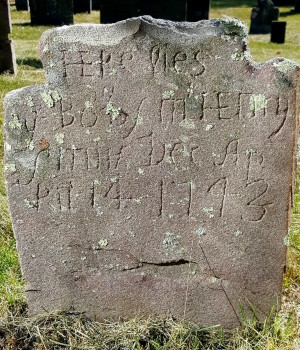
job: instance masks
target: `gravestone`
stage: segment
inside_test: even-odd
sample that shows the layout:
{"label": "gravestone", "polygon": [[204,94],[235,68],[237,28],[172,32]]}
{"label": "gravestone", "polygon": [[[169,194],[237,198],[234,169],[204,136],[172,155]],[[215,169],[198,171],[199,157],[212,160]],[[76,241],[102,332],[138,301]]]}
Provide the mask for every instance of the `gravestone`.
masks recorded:
{"label": "gravestone", "polygon": [[73,23],[73,0],[29,0],[31,21],[32,25],[67,25]]}
{"label": "gravestone", "polygon": [[295,0],[272,0],[273,4],[276,6],[293,6],[295,4]]}
{"label": "gravestone", "polygon": [[271,25],[272,21],[277,21],[279,16],[279,9],[275,7],[274,6],[273,2],[270,0],[258,0],[258,4],[257,7],[253,8],[252,11],[251,15],[250,34],[264,34],[271,33]]}
{"label": "gravestone", "polygon": [[186,21],[186,0],[167,0],[163,1],[159,0],[103,0],[100,5],[101,17],[101,23],[112,23],[141,15],[150,15],[155,18],[159,18],[176,21]]}
{"label": "gravestone", "polygon": [[100,10],[100,8],[101,0],[92,0],[92,10]]}
{"label": "gravestone", "polygon": [[134,17],[138,16],[139,9],[138,8],[138,0],[102,0],[100,4],[100,19],[101,23],[113,23],[124,20],[128,18]]}
{"label": "gravestone", "polygon": [[284,21],[272,21],[271,32],[271,42],[276,43],[280,43],[280,44],[285,42],[286,24],[286,22]]}
{"label": "gravestone", "polygon": [[31,314],[58,309],[69,310],[73,308],[99,320],[126,318],[138,315],[171,315],[177,319],[185,318],[203,325],[221,324],[227,328],[238,326],[241,320],[240,305],[250,317],[253,306],[260,317],[267,317],[280,300],[283,273],[285,266],[287,234],[295,179],[295,159],[298,118],[296,98],[299,86],[299,66],[281,57],[258,65],[251,59],[247,42],[246,26],[234,19],[203,21],[196,23],[178,23],[141,17],[110,25],[78,25],[45,31],[41,39],[40,51],[47,78],[46,84],[27,87],[9,93],[5,99],[5,169],[10,210],[24,277],[27,283],[26,294]]}
{"label": "gravestone", "polygon": [[0,73],[7,71],[11,73],[16,73],[16,66],[14,50],[13,44],[11,40],[10,41],[8,36],[11,31],[10,15],[9,4],[9,0],[0,0]]}
{"label": "gravestone", "polygon": [[210,3],[210,0],[205,0],[199,1],[201,0],[188,0],[187,3],[187,21],[192,21],[192,22],[210,18],[209,17]]}
{"label": "gravestone", "polygon": [[29,9],[29,5],[28,0],[15,0],[15,3],[17,11],[28,11]]}
{"label": "gravestone", "polygon": [[165,1],[157,0],[139,0],[138,5],[140,15],[149,15],[155,18],[164,19],[175,21],[186,21],[186,16],[187,0],[163,0]]}
{"label": "gravestone", "polygon": [[92,3],[92,1],[90,0],[73,0],[73,12],[74,14],[79,13],[85,13],[83,12],[91,13]]}

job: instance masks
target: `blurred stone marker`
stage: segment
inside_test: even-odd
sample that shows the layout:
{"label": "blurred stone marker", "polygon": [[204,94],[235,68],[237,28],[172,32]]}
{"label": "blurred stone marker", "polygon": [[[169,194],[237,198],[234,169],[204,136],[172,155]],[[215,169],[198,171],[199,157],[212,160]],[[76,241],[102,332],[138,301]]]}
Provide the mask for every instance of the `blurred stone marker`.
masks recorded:
{"label": "blurred stone marker", "polygon": [[271,25],[272,21],[277,21],[279,16],[279,9],[274,7],[273,1],[269,0],[258,0],[258,4],[257,7],[253,8],[252,11],[251,15],[250,34],[264,34],[271,33]]}
{"label": "blurred stone marker", "polygon": [[14,50],[13,44],[11,40],[10,41],[8,36],[11,32],[10,13],[9,4],[9,0],[0,0],[0,74],[7,71],[13,74],[16,73],[16,66]]}
{"label": "blurred stone marker", "polygon": [[31,20],[31,25],[57,25],[59,26],[64,25],[73,24],[73,0],[29,0]]}
{"label": "blurred stone marker", "polygon": [[79,13],[83,13],[88,12],[86,13],[91,13],[92,5],[92,1],[90,0],[73,0],[73,12],[74,14]]}
{"label": "blurred stone marker", "polygon": [[100,4],[100,20],[102,24],[109,23],[113,23],[124,20],[128,18],[134,17],[138,16],[139,9],[138,8],[138,4],[137,0],[102,0]]}
{"label": "blurred stone marker", "polygon": [[16,10],[19,11],[28,11],[29,9],[29,5],[28,0],[15,0]]}
{"label": "blurred stone marker", "polygon": [[139,0],[139,15],[149,15],[155,18],[176,21],[185,21],[186,19],[187,0],[163,0],[165,1],[157,0]]}
{"label": "blurred stone marker", "polygon": [[280,43],[280,44],[285,42],[286,24],[286,22],[284,21],[272,21],[271,32],[271,42],[276,43]]}
{"label": "blurred stone marker", "polygon": [[157,0],[103,0],[100,7],[101,15],[101,23],[112,23],[141,15],[150,15],[155,18],[158,18],[176,21],[186,21],[186,0],[163,0],[165,1]]}
{"label": "blurred stone marker", "polygon": [[17,11],[28,11],[29,9],[29,5],[28,0],[15,0],[15,3]]}
{"label": "blurred stone marker", "polygon": [[197,0],[188,0],[187,3],[187,21],[192,21],[192,22],[201,20],[205,19],[209,19],[210,4],[210,0],[201,0],[203,1]]}
{"label": "blurred stone marker", "polygon": [[272,0],[273,4],[276,6],[293,6],[295,4],[295,0]]}
{"label": "blurred stone marker", "polygon": [[296,98],[299,87],[299,67],[291,61],[280,58],[257,64],[251,59],[248,49],[246,27],[235,19],[203,21],[196,23],[178,23],[142,17],[110,25],[78,25],[50,30],[42,35],[40,50],[47,78],[46,84],[28,87],[11,92],[5,97],[5,168],[10,211],[25,280],[28,304],[31,314],[58,309],[67,310],[73,308],[99,320],[126,318],[138,315],[171,315],[177,319],[189,319],[201,325],[221,324],[227,328],[238,326],[241,320],[240,305],[250,317],[253,306],[260,317],[267,317],[280,299],[290,212],[295,181],[295,160],[298,117]]}
{"label": "blurred stone marker", "polygon": [[100,10],[101,5],[99,4],[101,4],[101,0],[92,0],[92,10]]}

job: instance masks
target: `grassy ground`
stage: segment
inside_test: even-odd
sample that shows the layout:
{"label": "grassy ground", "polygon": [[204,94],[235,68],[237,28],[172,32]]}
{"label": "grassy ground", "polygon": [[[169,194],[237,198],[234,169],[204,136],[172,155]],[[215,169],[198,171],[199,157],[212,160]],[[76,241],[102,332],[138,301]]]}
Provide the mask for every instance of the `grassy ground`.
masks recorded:
{"label": "grassy ground", "polygon": [[[177,324],[171,320],[137,319],[126,322],[103,324],[92,322],[83,316],[58,314],[48,315],[34,319],[26,319],[26,305],[24,299],[24,283],[22,279],[7,207],[3,175],[3,141],[0,135],[0,349],[92,349],[219,349],[296,350],[300,350],[300,255],[300,218],[299,211],[300,197],[299,184],[297,188],[290,238],[287,270],[284,281],[283,311],[276,315],[273,321],[262,324],[256,320],[246,322],[243,328],[228,333],[219,329],[198,329],[183,322]],[[12,5],[13,32],[11,37],[14,41],[17,56],[18,72],[16,78],[5,74],[0,76],[0,122],[2,122],[2,103],[4,95],[9,91],[24,86],[40,83],[44,81],[44,75],[38,53],[38,40],[44,30],[50,28],[42,26],[30,27],[29,22],[29,14],[25,12],[16,12]],[[281,19],[287,21],[286,44],[270,44],[270,35],[250,35],[250,48],[255,61],[263,61],[279,55],[300,62],[300,33],[298,29],[300,21],[300,14],[294,14],[291,7],[281,8]],[[249,24],[251,6],[255,5],[256,0],[212,0],[211,18],[231,16],[239,18]],[[75,15],[75,23],[89,22],[99,23],[99,13],[92,11],[92,15]]]}

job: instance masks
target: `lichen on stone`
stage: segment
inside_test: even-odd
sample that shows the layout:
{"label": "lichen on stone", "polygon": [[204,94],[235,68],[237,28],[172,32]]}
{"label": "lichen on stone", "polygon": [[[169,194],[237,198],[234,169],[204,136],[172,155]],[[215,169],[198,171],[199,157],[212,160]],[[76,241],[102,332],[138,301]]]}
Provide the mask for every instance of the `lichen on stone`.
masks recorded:
{"label": "lichen on stone", "polygon": [[25,199],[24,200],[25,206],[30,209],[35,208],[36,208],[37,205],[37,201],[35,200],[29,201],[31,200]]}
{"label": "lichen on stone", "polygon": [[18,115],[14,113],[11,114],[12,119],[8,124],[11,129],[13,130],[17,129],[21,130],[22,124],[19,119]]}
{"label": "lichen on stone", "polygon": [[276,62],[273,65],[277,70],[282,73],[287,73],[287,72],[295,70],[298,67],[296,63],[290,60],[286,59],[282,60],[284,61]]}
{"label": "lichen on stone", "polygon": [[162,94],[163,99],[169,99],[173,97],[174,97],[175,92],[172,90],[167,90],[169,91],[164,91]]}
{"label": "lichen on stone", "polygon": [[165,235],[165,237],[163,241],[163,246],[164,244],[165,249],[173,251],[177,248],[179,244],[179,240],[177,239],[181,238],[181,236],[171,232],[166,232]]}
{"label": "lichen on stone", "polygon": [[206,207],[202,209],[204,210],[203,211],[209,218],[213,218],[214,216],[213,211],[214,211],[213,207]]}
{"label": "lichen on stone", "polygon": [[111,101],[107,103],[106,110],[106,114],[111,116],[114,121],[118,116],[120,116],[122,108],[113,106],[112,102]]}
{"label": "lichen on stone", "polygon": [[64,133],[57,133],[55,136],[55,140],[56,138],[57,143],[62,144],[64,143],[64,137],[65,137]]}
{"label": "lichen on stone", "polygon": [[58,91],[54,90],[52,91],[43,91],[41,94],[42,99],[45,104],[50,108],[54,107],[55,103],[62,99]]}
{"label": "lichen on stone", "polygon": [[267,100],[265,96],[261,94],[257,94],[259,95],[251,95],[250,98],[250,110],[255,114],[259,111],[265,109],[267,106]]}
{"label": "lichen on stone", "polygon": [[16,165],[13,163],[7,163],[5,166],[5,170],[9,171],[10,172],[15,172],[16,170]]}
{"label": "lichen on stone", "polygon": [[33,98],[30,96],[29,96],[25,98],[25,104],[30,107],[34,107],[34,105]]}
{"label": "lichen on stone", "polygon": [[243,39],[247,37],[247,27],[244,23],[237,19],[233,18],[227,18],[221,22],[221,28],[225,36],[237,36]]}
{"label": "lichen on stone", "polygon": [[89,109],[93,108],[93,104],[89,101],[87,101],[85,102],[85,106],[88,110]]}
{"label": "lichen on stone", "polygon": [[200,226],[196,231],[196,235],[198,235],[200,237],[206,235],[206,229],[204,227]]}
{"label": "lichen on stone", "polygon": [[185,120],[181,121],[179,125],[184,128],[187,129],[195,129],[195,125],[193,121],[192,120],[184,119]]}
{"label": "lichen on stone", "polygon": [[100,247],[104,247],[108,246],[108,240],[104,238],[100,239],[98,243]]}

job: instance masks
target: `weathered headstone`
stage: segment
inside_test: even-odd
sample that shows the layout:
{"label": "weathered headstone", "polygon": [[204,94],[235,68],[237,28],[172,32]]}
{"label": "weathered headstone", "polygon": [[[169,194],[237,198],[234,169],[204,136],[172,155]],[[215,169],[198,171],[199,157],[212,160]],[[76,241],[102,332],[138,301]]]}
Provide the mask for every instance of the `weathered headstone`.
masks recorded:
{"label": "weathered headstone", "polygon": [[282,21],[272,21],[271,32],[271,42],[276,43],[280,43],[280,44],[285,42],[286,24],[288,22]]}
{"label": "weathered headstone", "polygon": [[31,20],[31,25],[67,25],[73,23],[73,0],[29,0]]}
{"label": "weathered headstone", "polygon": [[9,93],[5,99],[5,164],[8,196],[12,220],[24,276],[27,282],[27,297],[31,314],[54,309],[85,311],[89,316],[103,319],[157,314],[189,319],[202,325],[221,324],[226,327],[234,327],[240,323],[240,304],[248,314],[253,306],[258,315],[265,317],[280,299],[286,251],[285,245],[294,184],[297,125],[296,97],[299,86],[299,66],[281,57],[260,65],[252,61],[247,46],[246,27],[237,20],[216,20],[182,24],[142,17],[111,25],[79,25],[49,30],[42,36],[40,50],[47,77],[47,84],[25,88]]}
{"label": "weathered headstone", "polygon": [[11,40],[10,41],[8,36],[11,31],[10,15],[9,4],[9,0],[0,0],[0,73],[7,71],[11,73],[16,73],[16,64],[13,44]]}
{"label": "weathered headstone", "polygon": [[19,11],[28,11],[29,9],[29,5],[28,0],[15,0],[16,10]]}
{"label": "weathered headstone", "polygon": [[210,18],[209,17],[210,4],[210,0],[188,0],[187,3],[187,21],[197,21]]}
{"label": "weathered headstone", "polygon": [[83,12],[91,13],[92,5],[92,1],[90,0],[73,0],[73,12],[74,14],[79,13],[85,13]]}
{"label": "weathered headstone", "polygon": [[271,25],[272,21],[277,21],[279,16],[279,9],[275,7],[274,6],[273,2],[270,0],[258,0],[258,4],[257,7],[253,8],[252,11],[251,16],[250,33],[253,34],[264,34],[271,33]]}

